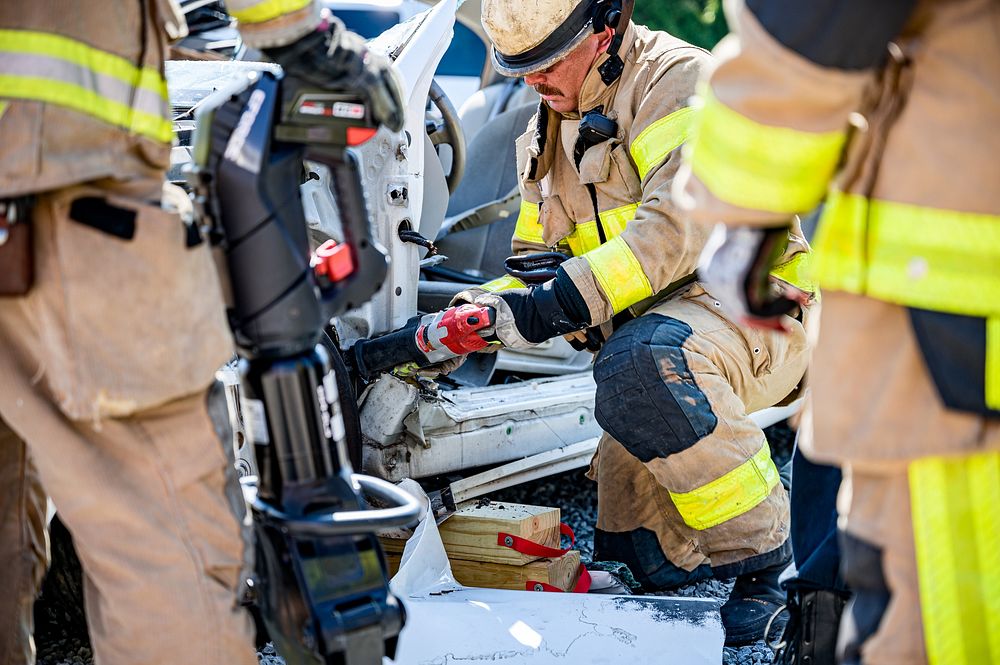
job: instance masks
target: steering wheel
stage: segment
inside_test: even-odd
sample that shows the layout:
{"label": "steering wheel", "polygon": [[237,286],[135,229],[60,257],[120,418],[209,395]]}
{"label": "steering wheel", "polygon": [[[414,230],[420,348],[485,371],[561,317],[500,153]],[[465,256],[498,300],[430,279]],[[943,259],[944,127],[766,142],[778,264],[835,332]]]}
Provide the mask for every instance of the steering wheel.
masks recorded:
{"label": "steering wheel", "polygon": [[427,131],[432,143],[435,147],[444,144],[451,146],[452,157],[451,167],[446,179],[449,194],[454,193],[464,173],[467,152],[465,138],[459,117],[453,105],[437,82],[432,80],[428,98],[441,115],[441,121],[427,120]]}

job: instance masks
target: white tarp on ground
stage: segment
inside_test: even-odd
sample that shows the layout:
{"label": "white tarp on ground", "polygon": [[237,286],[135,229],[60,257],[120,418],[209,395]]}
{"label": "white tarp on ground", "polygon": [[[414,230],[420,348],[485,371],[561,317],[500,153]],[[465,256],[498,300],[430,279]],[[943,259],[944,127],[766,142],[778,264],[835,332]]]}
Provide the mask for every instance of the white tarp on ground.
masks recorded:
{"label": "white tarp on ground", "polygon": [[[425,516],[406,546],[400,569],[391,582],[392,591],[405,602],[407,616],[395,661],[396,665],[473,665],[481,663],[585,665],[675,663],[681,665],[718,665],[722,659],[723,633],[716,601],[685,598],[559,593],[543,593],[461,587],[453,578],[434,520]],[[420,488],[406,487],[416,495]]]}

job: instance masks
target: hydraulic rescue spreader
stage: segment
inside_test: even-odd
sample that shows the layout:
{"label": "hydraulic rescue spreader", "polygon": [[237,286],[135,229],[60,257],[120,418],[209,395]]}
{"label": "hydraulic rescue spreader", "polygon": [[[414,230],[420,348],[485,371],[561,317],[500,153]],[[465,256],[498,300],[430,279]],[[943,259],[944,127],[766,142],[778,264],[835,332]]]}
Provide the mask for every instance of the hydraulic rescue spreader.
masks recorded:
{"label": "hydraulic rescue spreader", "polygon": [[[378,529],[415,523],[421,507],[414,498],[386,481],[353,473],[347,456],[341,402],[336,379],[326,350],[318,344],[323,327],[331,317],[364,303],[379,289],[386,272],[386,255],[371,237],[357,163],[347,149],[375,134],[364,99],[305,86],[296,80],[265,72],[249,74],[240,84],[218,92],[200,108],[194,140],[195,166],[190,177],[208,232],[224,252],[231,293],[230,322],[245,369],[242,388],[260,477],[243,487],[252,509],[256,546],[255,588],[259,607],[269,633],[287,664],[382,664],[383,654],[392,657],[404,618],[403,605],[388,591],[386,563],[373,533]],[[330,167],[346,240],[341,247],[326,247],[317,261],[311,257],[299,187],[304,179],[304,158]],[[391,507],[368,510],[360,494],[372,495]]]}

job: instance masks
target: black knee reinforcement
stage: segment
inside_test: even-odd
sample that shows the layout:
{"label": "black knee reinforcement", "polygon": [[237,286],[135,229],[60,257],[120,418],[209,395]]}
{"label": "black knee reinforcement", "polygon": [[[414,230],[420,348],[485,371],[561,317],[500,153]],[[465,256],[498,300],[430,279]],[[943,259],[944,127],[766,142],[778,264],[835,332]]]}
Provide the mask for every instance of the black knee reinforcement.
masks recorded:
{"label": "black knee reinforcement", "polygon": [[595,416],[602,428],[614,437],[633,455],[645,462],[685,450],[713,431],[717,424],[717,419],[706,396],[697,383],[688,365],[681,347],[692,333],[691,327],[682,321],[661,315],[649,314],[629,322],[613,334],[598,355],[594,368],[596,383]]}

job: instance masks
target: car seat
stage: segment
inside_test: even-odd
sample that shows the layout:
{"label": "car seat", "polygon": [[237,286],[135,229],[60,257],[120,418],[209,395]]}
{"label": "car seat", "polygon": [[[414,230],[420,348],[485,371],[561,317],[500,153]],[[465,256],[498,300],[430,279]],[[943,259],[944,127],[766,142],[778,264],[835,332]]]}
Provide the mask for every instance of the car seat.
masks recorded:
{"label": "car seat", "polygon": [[[481,283],[504,274],[503,262],[510,254],[510,242],[515,227],[520,198],[517,192],[517,176],[515,139],[526,130],[530,119],[536,111],[537,104],[526,104],[500,114],[480,130],[468,145],[466,175],[450,198],[447,209],[444,229],[435,242],[440,252],[449,258],[441,265],[423,269],[418,295],[418,310],[431,311],[446,306],[453,295],[468,285]],[[462,228],[476,210],[480,213],[472,228]]]}

